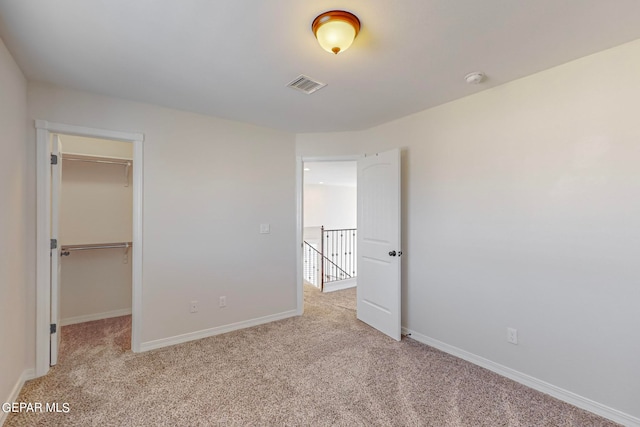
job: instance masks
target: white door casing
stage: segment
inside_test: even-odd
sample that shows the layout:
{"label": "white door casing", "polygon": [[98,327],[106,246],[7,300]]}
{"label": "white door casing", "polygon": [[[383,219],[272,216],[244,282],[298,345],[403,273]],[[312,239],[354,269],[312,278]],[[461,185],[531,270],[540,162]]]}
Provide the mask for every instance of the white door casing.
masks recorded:
{"label": "white door casing", "polygon": [[143,148],[144,134],[124,132],[50,122],[43,120],[35,120],[36,134],[36,156],[37,162],[36,183],[36,356],[35,376],[39,377],[47,373],[51,364],[51,341],[50,326],[52,315],[52,304],[53,300],[51,280],[52,276],[52,259],[50,245],[51,232],[52,187],[50,161],[52,152],[51,137],[55,134],[72,135],[129,142],[133,144],[133,162],[136,166],[133,170],[133,230],[132,263],[133,274],[132,293],[132,351],[137,352],[141,351],[142,285],[142,254],[143,250],[142,225],[143,179]]}
{"label": "white door casing", "polygon": [[401,339],[401,188],[400,165],[400,149],[369,155],[358,160],[358,274],[357,297],[357,318],[398,341]]}
{"label": "white door casing", "polygon": [[52,135],[51,146],[51,152],[52,158],[57,160],[51,164],[51,240],[57,242],[56,247],[51,249],[51,306],[50,313],[51,317],[50,322],[52,326],[50,340],[50,366],[57,365],[58,351],[60,340],[59,320],[60,314],[60,305],[61,253],[61,243],[59,237],[62,168],[61,147],[59,135]]}

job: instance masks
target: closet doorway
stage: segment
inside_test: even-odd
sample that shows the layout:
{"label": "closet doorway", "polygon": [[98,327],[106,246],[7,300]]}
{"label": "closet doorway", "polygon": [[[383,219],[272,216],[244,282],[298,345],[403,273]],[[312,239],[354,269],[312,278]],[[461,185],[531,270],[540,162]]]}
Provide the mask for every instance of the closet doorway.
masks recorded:
{"label": "closet doorway", "polygon": [[56,363],[61,326],[131,315],[131,349],[139,352],[139,317],[141,309],[142,253],[141,217],[142,205],[142,147],[143,135],[58,124],[37,120],[37,225],[36,376],[44,375]]}
{"label": "closet doorway", "polygon": [[[59,327],[117,317],[131,315],[132,299],[132,282],[131,255],[133,226],[133,187],[132,183],[133,159],[133,145],[127,142],[54,134],[52,138],[52,149],[58,157],[58,171],[52,172],[52,230],[57,231],[60,256],[58,269],[59,273],[52,280],[58,280],[58,292],[52,300],[52,310],[58,309]],[[56,364],[56,352],[54,348],[51,355],[51,365]],[[60,301],[55,301],[57,295]]]}

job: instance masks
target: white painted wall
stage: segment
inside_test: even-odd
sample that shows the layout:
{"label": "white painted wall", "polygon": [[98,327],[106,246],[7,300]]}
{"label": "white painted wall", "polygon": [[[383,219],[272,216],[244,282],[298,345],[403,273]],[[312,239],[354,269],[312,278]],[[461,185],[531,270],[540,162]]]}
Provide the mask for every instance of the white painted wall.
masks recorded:
{"label": "white painted wall", "polygon": [[[127,179],[124,165],[81,162],[68,160],[63,160],[62,167],[62,182],[60,216],[60,240],[62,245],[69,245],[132,241],[133,202],[132,170]],[[62,136],[62,145],[64,150],[66,137]],[[108,140],[103,144],[109,144]],[[129,185],[125,186],[128,180]]]}
{"label": "white painted wall", "polygon": [[100,250],[74,251],[67,257],[62,257],[61,280],[60,316],[62,325],[77,323],[131,313],[132,299],[132,288],[131,249],[128,253],[128,263],[124,262],[124,249],[102,249]]}
{"label": "white painted wall", "polygon": [[[27,196],[30,189],[27,180],[29,164],[26,145],[27,92],[27,81],[0,39],[0,143],[4,160],[0,172],[0,356],[0,401],[3,403],[15,397],[11,393],[20,382],[26,369],[33,366],[27,357],[27,350],[32,348],[33,342],[29,340],[29,329],[34,327],[35,319],[27,316],[27,288],[35,286],[35,264],[33,258],[28,255],[27,235],[34,222],[30,222],[28,213],[30,202]],[[0,411],[0,425],[6,415]]]}
{"label": "white painted wall", "polygon": [[[131,171],[127,179],[124,165],[82,162],[63,159],[60,219],[60,245],[128,242],[132,240],[133,185]],[[102,249],[85,251],[73,251],[61,258],[61,321],[63,325],[89,319],[93,320],[131,311],[132,287],[131,250],[127,254],[125,263],[125,249]],[[61,139],[63,151],[98,156],[132,158],[132,143],[74,137],[63,135]]]}
{"label": "white painted wall", "polygon": [[126,159],[133,159],[133,148],[131,142],[126,142],[93,138],[75,136],[71,135],[65,135],[61,136],[63,152],[68,153],[84,154],[90,156],[95,156],[112,157]]}
{"label": "white painted wall", "polygon": [[357,222],[357,189],[353,187],[329,185],[309,184],[304,184],[304,227],[318,227],[324,225],[326,229],[333,229],[356,228]]}
{"label": "white painted wall", "polygon": [[[467,351],[631,415],[640,418],[640,261],[640,127],[637,120],[640,109],[640,44],[638,40],[363,132],[297,135],[297,153],[303,156],[349,155],[403,147],[403,325],[416,332]],[[518,328],[520,343],[516,346],[506,342],[506,327]]]}
{"label": "white painted wall", "polygon": [[[295,135],[266,128],[40,84],[30,83],[28,89],[29,120],[40,119],[97,128],[144,133],[143,276],[141,340],[144,346],[150,342],[274,315],[295,315],[296,304]],[[260,223],[270,223],[271,234],[259,234]],[[188,313],[191,300],[199,301],[199,313]],[[218,308],[219,296],[227,296],[227,308]],[[28,173],[35,176],[35,154]],[[29,141],[35,141],[35,132],[30,130]]]}

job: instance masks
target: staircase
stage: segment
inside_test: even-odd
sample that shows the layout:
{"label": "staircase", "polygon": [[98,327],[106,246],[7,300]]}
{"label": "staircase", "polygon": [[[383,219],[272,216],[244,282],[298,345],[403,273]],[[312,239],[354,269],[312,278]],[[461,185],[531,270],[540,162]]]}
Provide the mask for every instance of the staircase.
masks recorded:
{"label": "staircase", "polygon": [[321,226],[320,248],[305,240],[303,247],[303,271],[304,279],[324,291],[325,284],[357,277],[357,229],[338,229],[328,230]]}

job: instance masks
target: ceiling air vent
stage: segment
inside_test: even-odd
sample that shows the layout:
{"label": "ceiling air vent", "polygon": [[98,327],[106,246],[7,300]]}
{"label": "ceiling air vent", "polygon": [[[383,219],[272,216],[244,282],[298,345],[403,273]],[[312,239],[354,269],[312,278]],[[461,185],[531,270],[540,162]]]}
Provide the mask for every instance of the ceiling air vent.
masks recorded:
{"label": "ceiling air vent", "polygon": [[327,84],[316,81],[304,75],[300,75],[286,86],[298,90],[307,94],[310,94],[326,86]]}

